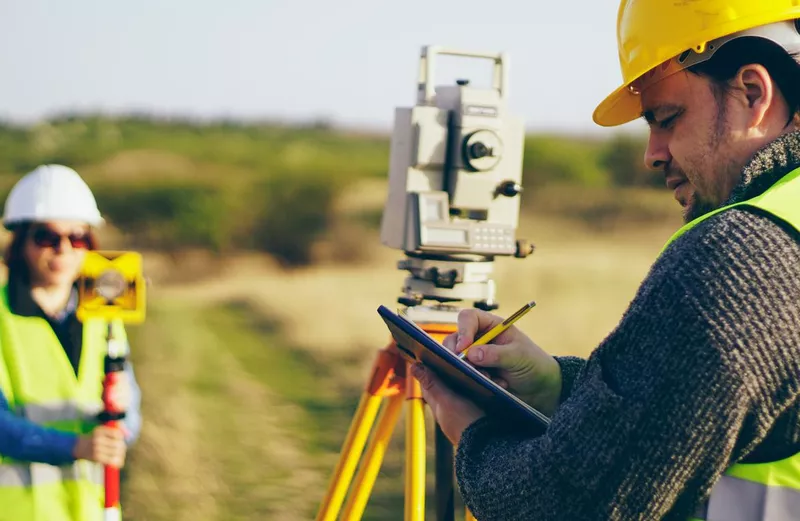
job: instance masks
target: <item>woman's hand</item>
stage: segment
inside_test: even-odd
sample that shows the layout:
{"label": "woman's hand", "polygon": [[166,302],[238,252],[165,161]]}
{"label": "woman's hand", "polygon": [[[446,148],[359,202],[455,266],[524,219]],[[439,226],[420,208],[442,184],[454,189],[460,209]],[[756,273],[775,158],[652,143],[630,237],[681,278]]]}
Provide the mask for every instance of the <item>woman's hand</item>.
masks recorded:
{"label": "woman's hand", "polygon": [[79,436],[78,440],[73,450],[73,454],[76,459],[83,459],[119,468],[123,467],[127,450],[127,446],[121,429],[102,426],[98,426],[89,434]]}

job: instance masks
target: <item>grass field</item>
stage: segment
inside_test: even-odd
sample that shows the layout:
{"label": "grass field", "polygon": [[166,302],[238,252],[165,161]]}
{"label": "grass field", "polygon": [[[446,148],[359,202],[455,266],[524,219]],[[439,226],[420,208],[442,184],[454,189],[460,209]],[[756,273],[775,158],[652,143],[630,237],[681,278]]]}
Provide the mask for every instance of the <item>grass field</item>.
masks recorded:
{"label": "grass field", "polygon": [[[123,117],[67,115],[27,126],[0,122],[0,197],[36,165],[53,162],[75,167],[89,183],[109,223],[100,234],[102,248],[143,251],[149,280],[147,322],[131,329],[132,355],[143,394],[143,431],[126,465],[123,492],[124,518],[138,521],[313,520],[377,351],[385,346],[390,335],[374,310],[381,304],[394,307],[406,274],[395,269],[401,253],[381,247],[377,232],[386,190],[391,136],[358,134],[321,126],[287,127],[269,123],[202,122],[142,115]],[[667,191],[651,189],[663,180],[642,168],[642,138],[591,139],[574,136],[527,135],[522,166],[522,214],[518,236],[536,244],[536,254],[526,259],[498,258],[494,274],[501,315],[507,315],[532,298],[538,305],[518,325],[553,354],[588,354],[615,326],[665,240],[679,225],[679,210]],[[364,517],[369,520],[403,519],[403,429],[398,427]]]}
{"label": "grass field", "polygon": [[[337,460],[339,450],[377,350],[386,344],[388,334],[374,310],[380,304],[393,305],[405,274],[394,268],[401,255],[381,246],[373,230],[358,239],[372,245],[358,262],[334,263],[287,271],[261,256],[242,256],[213,262],[200,254],[169,260],[157,255],[146,256],[153,279],[147,322],[131,331],[137,375],[144,392],[142,437],[130,455],[124,489],[125,518],[132,520],[312,520]],[[542,346],[555,354],[586,354],[613,328],[665,240],[678,224],[676,219],[653,220],[646,224],[600,228],[534,212],[525,217],[519,234],[535,242],[538,251],[529,259],[499,259],[495,266],[500,315],[509,313],[526,300],[535,299],[539,306],[519,323]],[[370,520],[402,520],[403,430],[399,425],[364,517]],[[433,508],[432,479],[428,507]]]}

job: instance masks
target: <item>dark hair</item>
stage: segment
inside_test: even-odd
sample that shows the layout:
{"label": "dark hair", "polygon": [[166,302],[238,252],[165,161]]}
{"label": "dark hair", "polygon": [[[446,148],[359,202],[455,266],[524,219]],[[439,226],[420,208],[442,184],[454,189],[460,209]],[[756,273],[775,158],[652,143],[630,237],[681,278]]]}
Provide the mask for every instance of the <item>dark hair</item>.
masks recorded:
{"label": "dark hair", "polygon": [[[11,230],[12,237],[4,253],[4,260],[8,270],[8,278],[18,278],[26,284],[30,282],[29,271],[24,255],[24,247],[31,230],[34,227],[32,222],[25,222],[14,226]],[[91,250],[96,250],[99,245],[93,230],[89,229],[87,233]]]}
{"label": "dark hair", "polygon": [[688,69],[692,73],[709,78],[712,82],[718,103],[731,91],[729,82],[743,66],[750,64],[760,64],[765,68],[787,102],[789,109],[789,122],[800,113],[800,66],[797,55],[790,54],[780,46],[770,41],[755,37],[743,37],[724,44],[710,60],[693,66]]}

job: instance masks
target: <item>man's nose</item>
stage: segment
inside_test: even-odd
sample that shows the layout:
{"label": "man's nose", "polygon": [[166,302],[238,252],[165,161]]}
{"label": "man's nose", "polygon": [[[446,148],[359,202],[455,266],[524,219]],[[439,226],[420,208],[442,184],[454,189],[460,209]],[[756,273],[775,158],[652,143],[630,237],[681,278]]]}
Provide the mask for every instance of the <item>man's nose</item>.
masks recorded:
{"label": "man's nose", "polygon": [[665,166],[671,161],[672,157],[669,150],[668,144],[668,140],[661,136],[656,132],[651,131],[650,134],[647,147],[644,158],[645,166],[652,170],[663,170]]}

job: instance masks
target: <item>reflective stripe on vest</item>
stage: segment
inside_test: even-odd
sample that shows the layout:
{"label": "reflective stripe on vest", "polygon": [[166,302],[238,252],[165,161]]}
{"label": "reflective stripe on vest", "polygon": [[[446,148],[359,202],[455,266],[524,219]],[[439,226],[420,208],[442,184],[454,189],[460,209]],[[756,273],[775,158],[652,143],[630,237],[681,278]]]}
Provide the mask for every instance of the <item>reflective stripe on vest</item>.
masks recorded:
{"label": "reflective stripe on vest", "polygon": [[104,471],[101,465],[85,461],[70,465],[56,466],[40,463],[28,463],[0,465],[0,487],[28,487],[34,485],[45,485],[57,483],[64,481],[73,481],[84,480],[99,486],[104,486]]}
{"label": "reflective stripe on vest", "polygon": [[35,423],[44,425],[48,425],[78,421],[86,422],[95,419],[102,410],[101,404],[86,405],[82,405],[74,401],[54,401],[43,403],[30,403],[22,405],[17,409],[17,413]]}
{"label": "reflective stripe on vest", "polygon": [[[755,464],[734,463],[714,485],[709,500],[699,507],[692,520],[715,521],[786,521],[800,519],[800,453],[779,461]],[[668,240],[664,249],[685,232],[711,216],[736,206],[749,206],[758,208],[777,217],[800,232],[800,169],[795,169],[766,191],[757,197],[713,211],[685,225]]]}
{"label": "reflective stripe on vest", "polygon": [[769,519],[782,520],[796,519],[800,512],[800,490],[777,486],[769,486],[732,476],[724,475],[713,487],[713,493],[708,503],[701,505],[695,515],[695,519],[705,521],[748,521]]}
{"label": "reflective stripe on vest", "polygon": [[[0,290],[0,389],[5,395],[13,412],[40,425],[76,434],[90,432],[97,424],[96,413],[102,409],[102,384],[104,377],[104,361],[107,350],[107,323],[97,319],[87,320],[83,325],[83,340],[77,376],[51,326],[43,318],[14,315],[8,308],[6,288]],[[55,466],[39,463],[16,461],[0,453],[0,521],[76,521],[102,519],[104,509],[103,466],[82,459],[70,465]],[[124,328],[120,322],[114,324],[115,336],[121,341],[127,341]]]}

